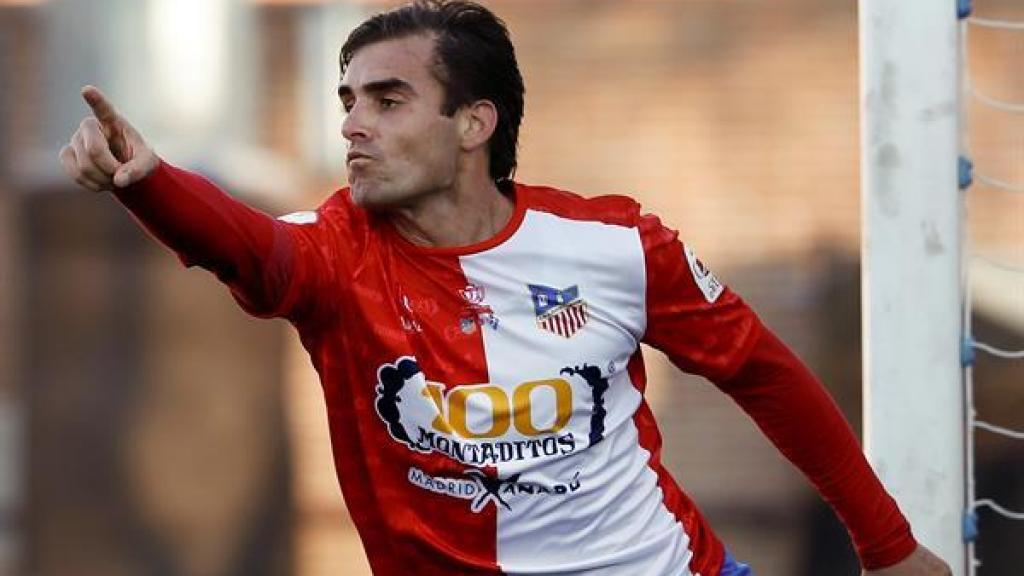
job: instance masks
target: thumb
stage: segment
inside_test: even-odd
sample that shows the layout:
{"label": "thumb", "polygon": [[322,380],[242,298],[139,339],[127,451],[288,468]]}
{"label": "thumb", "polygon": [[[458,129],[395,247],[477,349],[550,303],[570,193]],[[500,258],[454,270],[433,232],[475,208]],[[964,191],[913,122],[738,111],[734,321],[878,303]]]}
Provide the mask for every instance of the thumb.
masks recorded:
{"label": "thumb", "polygon": [[127,121],[121,116],[113,105],[98,88],[91,86],[86,86],[82,88],[81,94],[99,123],[104,135],[107,139],[110,151],[119,162],[127,162],[133,158],[133,149],[144,147],[141,137]]}
{"label": "thumb", "polygon": [[142,163],[138,158],[129,162],[122,164],[116,171],[113,177],[113,182],[116,187],[121,188],[125,188],[143,179],[148,173],[141,165]]}

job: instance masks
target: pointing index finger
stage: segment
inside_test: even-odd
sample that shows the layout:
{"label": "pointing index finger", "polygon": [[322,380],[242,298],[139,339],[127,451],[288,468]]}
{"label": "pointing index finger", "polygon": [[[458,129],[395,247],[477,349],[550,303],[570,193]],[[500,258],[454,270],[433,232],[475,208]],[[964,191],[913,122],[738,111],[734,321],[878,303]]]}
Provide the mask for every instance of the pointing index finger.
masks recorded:
{"label": "pointing index finger", "polygon": [[111,125],[118,121],[120,117],[113,105],[109,102],[100,90],[94,86],[88,85],[83,88],[81,94],[84,99],[91,109],[95,117],[103,124],[107,126]]}

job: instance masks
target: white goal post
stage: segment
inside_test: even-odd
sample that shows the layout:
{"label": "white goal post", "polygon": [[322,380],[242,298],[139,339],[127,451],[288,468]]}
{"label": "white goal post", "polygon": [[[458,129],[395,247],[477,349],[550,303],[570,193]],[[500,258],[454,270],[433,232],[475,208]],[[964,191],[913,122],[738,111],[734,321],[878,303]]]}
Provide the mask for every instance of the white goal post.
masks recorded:
{"label": "white goal post", "polygon": [[960,360],[962,321],[961,252],[962,211],[957,175],[959,127],[959,28],[955,0],[859,0],[860,47],[862,248],[862,288],[865,444],[870,462],[909,518],[918,539],[945,559],[957,576],[965,574],[965,545],[961,536],[964,505],[964,446],[962,374]]}

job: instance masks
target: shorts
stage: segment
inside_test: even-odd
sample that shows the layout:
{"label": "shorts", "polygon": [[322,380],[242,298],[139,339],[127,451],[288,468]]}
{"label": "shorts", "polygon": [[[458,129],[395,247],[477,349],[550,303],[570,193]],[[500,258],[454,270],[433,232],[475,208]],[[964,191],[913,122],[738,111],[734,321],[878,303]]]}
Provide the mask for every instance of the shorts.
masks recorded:
{"label": "shorts", "polygon": [[755,576],[753,572],[748,565],[737,562],[730,553],[726,550],[725,557],[719,576]]}

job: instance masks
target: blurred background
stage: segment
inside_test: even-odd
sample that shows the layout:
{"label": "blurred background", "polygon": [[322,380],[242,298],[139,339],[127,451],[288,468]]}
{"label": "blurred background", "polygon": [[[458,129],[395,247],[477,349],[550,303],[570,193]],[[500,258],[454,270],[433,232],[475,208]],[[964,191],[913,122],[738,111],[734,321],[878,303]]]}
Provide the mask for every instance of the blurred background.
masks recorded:
{"label": "blurred background", "polygon": [[[369,574],[366,561],[336,485],[320,386],[289,324],[247,318],[210,274],[181,264],[144,234],[112,198],[79,190],[61,174],[56,154],[86,112],[78,90],[89,82],[103,89],[168,161],[204,173],[233,194],[275,215],[316,206],[344,182],[341,112],[335,96],[338,49],[349,31],[366,16],[393,3],[248,0],[0,0],[0,574],[41,576],[90,575],[204,576]],[[821,376],[858,432],[860,428],[860,333],[857,8],[852,0],[505,0],[486,2],[510,26],[528,91],[517,179],[591,194],[631,193],[675,228]],[[857,574],[855,559],[842,528],[807,485],[724,396],[704,381],[680,373],[649,350],[649,396],[666,437],[664,459],[733,551],[764,576]],[[972,263],[977,338],[1010,348],[1024,347],[1022,276],[984,263]],[[968,202],[968,228],[976,250],[1002,263],[1024,265],[1023,196],[975,188]],[[1010,182],[1024,182],[1022,118],[969,105],[965,137],[981,170]],[[1024,33],[972,30],[968,71],[976,85],[1006,101],[1024,102]],[[1024,446],[978,433],[978,493],[1024,510]],[[1024,428],[1024,389],[1019,365],[978,358],[978,408],[990,422]],[[1012,576],[1024,565],[1024,525],[982,514],[979,574]],[[1012,1],[977,0],[977,13],[1024,20],[1024,10]]]}

